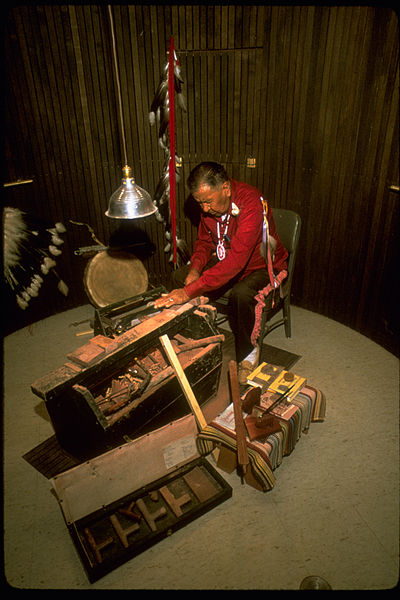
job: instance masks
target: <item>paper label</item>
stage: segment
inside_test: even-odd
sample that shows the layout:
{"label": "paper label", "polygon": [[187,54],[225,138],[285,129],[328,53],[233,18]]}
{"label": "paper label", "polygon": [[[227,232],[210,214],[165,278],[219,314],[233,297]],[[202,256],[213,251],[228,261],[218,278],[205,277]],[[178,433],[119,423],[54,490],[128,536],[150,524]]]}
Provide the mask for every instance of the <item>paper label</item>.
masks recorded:
{"label": "paper label", "polygon": [[174,468],[179,464],[187,461],[196,457],[198,454],[197,448],[195,442],[195,438],[192,436],[187,436],[176,441],[163,448],[163,454],[166,467],[168,469]]}

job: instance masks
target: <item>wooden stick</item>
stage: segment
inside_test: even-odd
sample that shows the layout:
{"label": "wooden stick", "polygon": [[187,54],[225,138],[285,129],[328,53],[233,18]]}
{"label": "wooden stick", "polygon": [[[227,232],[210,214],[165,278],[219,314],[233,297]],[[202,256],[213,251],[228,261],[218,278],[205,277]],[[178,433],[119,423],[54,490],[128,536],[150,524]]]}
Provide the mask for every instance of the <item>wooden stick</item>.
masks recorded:
{"label": "wooden stick", "polygon": [[296,384],[293,384],[289,389],[279,395],[279,397],[262,413],[263,415],[268,413],[271,412],[274,407],[282,401],[285,397],[289,395],[289,393]]}
{"label": "wooden stick", "polygon": [[183,392],[196,419],[199,430],[204,429],[207,425],[207,423],[185,374],[170,340],[167,333],[159,338],[162,345],[175,372]]}
{"label": "wooden stick", "polygon": [[78,331],[75,335],[77,336],[81,336],[86,335],[93,334],[93,329],[90,329],[90,330],[79,332]]}
{"label": "wooden stick", "polygon": [[249,462],[245,426],[242,413],[242,408],[237,373],[237,363],[233,360],[229,362],[229,373],[231,393],[234,411],[235,424],[237,447],[237,455],[238,465],[241,471],[241,478],[243,484],[243,477],[246,473]]}
{"label": "wooden stick", "polygon": [[222,334],[212,336],[208,337],[199,339],[188,340],[183,343],[179,346],[177,348],[178,351],[181,352],[205,346],[209,344],[220,342],[224,342],[225,338],[226,337]]}

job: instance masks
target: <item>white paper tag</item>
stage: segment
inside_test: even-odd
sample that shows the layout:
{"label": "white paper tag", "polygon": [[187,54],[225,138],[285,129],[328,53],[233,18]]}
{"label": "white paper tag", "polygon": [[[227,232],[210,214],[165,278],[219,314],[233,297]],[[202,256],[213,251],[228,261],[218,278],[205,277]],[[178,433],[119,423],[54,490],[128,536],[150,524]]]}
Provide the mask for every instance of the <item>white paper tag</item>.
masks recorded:
{"label": "white paper tag", "polygon": [[191,458],[195,458],[198,454],[197,448],[195,442],[195,438],[192,436],[187,436],[176,441],[163,448],[162,450],[166,467],[168,469],[175,467],[179,464],[187,461]]}

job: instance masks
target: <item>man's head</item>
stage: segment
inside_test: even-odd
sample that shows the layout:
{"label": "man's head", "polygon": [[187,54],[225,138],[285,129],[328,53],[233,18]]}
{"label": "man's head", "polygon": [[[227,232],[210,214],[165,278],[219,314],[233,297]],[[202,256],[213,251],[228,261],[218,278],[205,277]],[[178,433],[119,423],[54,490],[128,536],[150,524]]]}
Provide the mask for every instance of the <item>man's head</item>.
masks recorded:
{"label": "man's head", "polygon": [[231,188],[229,178],[223,166],[214,162],[203,162],[196,166],[190,174],[187,183],[188,188],[193,197],[200,206],[203,211],[213,216],[219,217],[227,212],[230,204]]}

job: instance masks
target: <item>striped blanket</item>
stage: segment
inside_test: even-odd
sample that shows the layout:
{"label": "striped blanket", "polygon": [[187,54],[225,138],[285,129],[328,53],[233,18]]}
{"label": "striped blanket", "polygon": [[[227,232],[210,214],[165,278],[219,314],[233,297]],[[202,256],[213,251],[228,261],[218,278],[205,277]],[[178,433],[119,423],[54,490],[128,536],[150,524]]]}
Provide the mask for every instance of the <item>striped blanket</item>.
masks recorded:
{"label": "striped blanket", "polygon": [[[281,463],[284,457],[290,454],[303,433],[307,433],[311,423],[325,420],[326,410],[326,397],[319,389],[306,385],[291,402],[298,408],[288,420],[280,419],[281,431],[271,434],[264,442],[247,440],[248,455],[253,474],[264,492],[273,488],[275,484],[275,476],[273,472]],[[197,443],[199,453],[203,455],[209,454],[216,446],[221,444],[236,452],[236,439],[234,419],[233,404],[230,404],[223,412],[198,434]]]}

